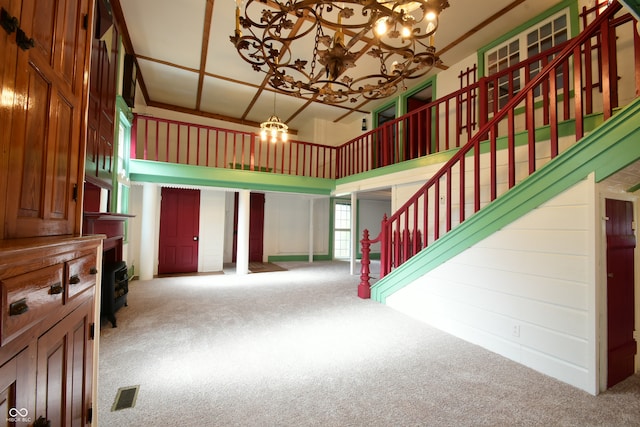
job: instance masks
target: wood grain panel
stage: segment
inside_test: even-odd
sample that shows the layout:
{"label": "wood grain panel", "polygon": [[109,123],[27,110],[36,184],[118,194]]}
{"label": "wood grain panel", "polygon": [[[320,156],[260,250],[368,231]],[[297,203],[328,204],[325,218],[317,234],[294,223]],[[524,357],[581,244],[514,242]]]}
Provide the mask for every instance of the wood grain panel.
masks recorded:
{"label": "wood grain panel", "polygon": [[13,92],[14,100],[11,113],[11,130],[8,149],[8,174],[16,191],[7,191],[4,237],[10,238],[79,233],[80,224],[77,215],[79,207],[75,193],[81,194],[81,190],[76,190],[82,171],[77,167],[84,155],[85,128],[83,120],[84,97],[88,31],[83,27],[84,17],[89,11],[89,2],[31,0],[22,2],[21,27],[28,37],[34,38],[34,47],[30,49],[16,49],[12,63],[16,70]]}

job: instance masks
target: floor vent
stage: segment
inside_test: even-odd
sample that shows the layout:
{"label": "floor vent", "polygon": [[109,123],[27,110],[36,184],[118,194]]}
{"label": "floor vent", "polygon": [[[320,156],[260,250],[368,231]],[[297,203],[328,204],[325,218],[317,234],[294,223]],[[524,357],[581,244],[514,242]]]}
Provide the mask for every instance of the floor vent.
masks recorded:
{"label": "floor vent", "polygon": [[129,408],[133,408],[135,405],[138,392],[140,386],[133,386],[129,387],[123,387],[118,389],[113,406],[112,405],[111,411],[116,411]]}

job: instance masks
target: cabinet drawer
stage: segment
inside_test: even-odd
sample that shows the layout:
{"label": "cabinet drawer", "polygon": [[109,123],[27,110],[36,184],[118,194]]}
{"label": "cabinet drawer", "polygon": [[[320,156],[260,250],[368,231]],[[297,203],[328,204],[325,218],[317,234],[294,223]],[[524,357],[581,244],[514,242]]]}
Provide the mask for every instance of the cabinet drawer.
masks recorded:
{"label": "cabinet drawer", "polygon": [[94,251],[93,253],[80,257],[68,262],[68,275],[67,279],[68,287],[67,298],[69,299],[89,288],[95,285],[96,281],[97,267],[96,263],[97,259],[96,253]]}
{"label": "cabinet drawer", "polygon": [[58,264],[21,275],[2,280],[2,327],[1,344],[4,345],[41,320],[53,309],[62,306],[64,290],[63,275],[63,264]]}

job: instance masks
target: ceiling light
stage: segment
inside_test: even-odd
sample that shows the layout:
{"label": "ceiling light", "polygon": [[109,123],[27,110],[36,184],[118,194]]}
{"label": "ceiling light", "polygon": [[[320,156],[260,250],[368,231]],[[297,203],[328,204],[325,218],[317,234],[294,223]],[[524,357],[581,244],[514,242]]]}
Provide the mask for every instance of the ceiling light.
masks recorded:
{"label": "ceiling light", "polygon": [[323,0],[246,0],[242,11],[242,0],[237,0],[235,34],[229,37],[242,58],[256,70],[267,74],[269,84],[276,90],[301,97],[310,97],[325,103],[357,102],[357,98],[376,99],[393,95],[405,79],[414,79],[425,75],[439,62],[433,42],[440,12],[450,6],[446,0],[346,0],[339,2]]}
{"label": "ceiling light", "polygon": [[262,141],[265,142],[269,139],[272,143],[276,143],[279,141],[286,142],[288,139],[288,126],[283,122],[280,119],[275,113],[276,95],[274,91],[274,113],[264,122],[260,123],[260,136]]}

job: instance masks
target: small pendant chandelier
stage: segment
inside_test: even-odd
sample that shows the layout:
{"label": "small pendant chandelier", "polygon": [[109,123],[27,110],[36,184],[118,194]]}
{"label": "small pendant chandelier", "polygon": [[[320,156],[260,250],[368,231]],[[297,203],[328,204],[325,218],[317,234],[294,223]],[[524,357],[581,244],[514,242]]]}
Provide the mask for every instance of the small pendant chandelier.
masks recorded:
{"label": "small pendant chandelier", "polygon": [[260,123],[260,136],[262,141],[265,142],[268,140],[273,143],[277,143],[279,140],[283,142],[287,142],[288,138],[288,126],[283,122],[280,119],[275,113],[276,94],[274,91],[274,103],[273,114],[269,117],[267,121]]}

